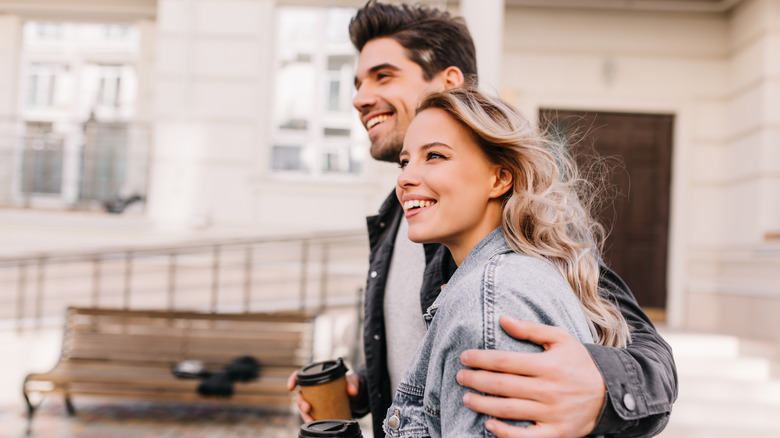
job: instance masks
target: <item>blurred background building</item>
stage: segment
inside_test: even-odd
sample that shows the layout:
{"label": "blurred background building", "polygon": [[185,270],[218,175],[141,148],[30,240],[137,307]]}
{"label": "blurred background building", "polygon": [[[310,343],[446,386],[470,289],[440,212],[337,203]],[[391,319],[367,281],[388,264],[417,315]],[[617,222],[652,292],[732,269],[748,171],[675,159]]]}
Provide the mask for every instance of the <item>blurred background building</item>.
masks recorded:
{"label": "blurred background building", "polygon": [[[125,223],[178,236],[219,229],[246,236],[362,229],[365,216],[374,213],[395,182],[395,166],[370,160],[366,136],[352,107],[355,54],[345,30],[349,19],[362,0],[0,0],[0,219],[57,224],[66,212],[72,218],[114,214],[112,228]],[[670,326],[780,340],[780,178],[780,2],[769,0],[443,0],[428,2],[464,16],[477,41],[482,87],[502,96],[573,145],[586,144],[621,163],[611,176],[619,197],[603,212],[612,229],[606,257],[652,315]],[[101,243],[112,243],[108,232]]]}
{"label": "blurred background building", "polygon": [[[0,338],[0,348],[18,361],[6,361],[0,390],[16,404],[23,375],[55,360],[59,338],[45,334],[41,344],[26,329],[60,321],[66,305],[211,309],[227,311],[329,306],[320,355],[359,358],[359,299],[368,264],[364,217],[373,214],[394,185],[398,167],[370,159],[367,137],[351,104],[356,54],[347,37],[347,23],[362,0],[0,0],[0,329],[17,327],[20,336]],[[432,0],[424,2],[464,16],[476,40],[482,88],[505,98],[577,151],[596,150],[614,170],[605,175],[616,198],[599,213],[611,230],[605,257],[672,341],[683,385],[667,436],[777,436],[777,368],[780,363],[780,209],[780,0]],[[687,336],[697,331],[717,334],[710,337]]]}

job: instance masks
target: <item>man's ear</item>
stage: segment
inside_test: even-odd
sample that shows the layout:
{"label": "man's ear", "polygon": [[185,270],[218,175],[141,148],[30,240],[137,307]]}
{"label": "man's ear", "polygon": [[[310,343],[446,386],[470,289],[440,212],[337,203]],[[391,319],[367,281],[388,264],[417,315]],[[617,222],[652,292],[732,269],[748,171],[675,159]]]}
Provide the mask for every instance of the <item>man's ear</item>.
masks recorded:
{"label": "man's ear", "polygon": [[463,73],[458,67],[454,66],[450,66],[443,70],[440,74],[444,82],[445,88],[446,90],[463,85],[465,78]]}
{"label": "man's ear", "polygon": [[513,184],[513,177],[511,173],[506,169],[502,167],[501,168],[497,168],[495,178],[493,183],[493,187],[490,194],[491,198],[498,198],[504,195],[512,188]]}

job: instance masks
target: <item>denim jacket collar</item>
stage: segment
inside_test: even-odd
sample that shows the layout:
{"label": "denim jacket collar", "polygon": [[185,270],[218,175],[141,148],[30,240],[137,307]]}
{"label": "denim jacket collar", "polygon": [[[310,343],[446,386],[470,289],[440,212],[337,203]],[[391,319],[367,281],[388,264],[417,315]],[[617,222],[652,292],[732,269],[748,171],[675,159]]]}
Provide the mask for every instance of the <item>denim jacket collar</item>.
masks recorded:
{"label": "denim jacket collar", "polygon": [[[501,227],[497,227],[473,247],[450,279],[448,283],[457,281],[464,272],[469,272],[476,266],[484,264],[487,260],[499,254],[513,251],[507,244]],[[446,294],[447,286],[445,285],[442,292],[428,309],[425,316],[426,322],[430,320],[435,313],[440,304],[442,297]]]}

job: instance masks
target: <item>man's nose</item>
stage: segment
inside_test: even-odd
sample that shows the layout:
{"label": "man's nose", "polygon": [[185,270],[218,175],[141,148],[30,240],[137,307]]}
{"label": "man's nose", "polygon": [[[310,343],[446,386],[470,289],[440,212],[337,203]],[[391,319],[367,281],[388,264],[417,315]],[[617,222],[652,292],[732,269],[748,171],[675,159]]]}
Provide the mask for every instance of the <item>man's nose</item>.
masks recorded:
{"label": "man's nose", "polygon": [[376,102],[375,96],[370,87],[364,84],[358,88],[353,101],[353,106],[359,111],[372,107]]}

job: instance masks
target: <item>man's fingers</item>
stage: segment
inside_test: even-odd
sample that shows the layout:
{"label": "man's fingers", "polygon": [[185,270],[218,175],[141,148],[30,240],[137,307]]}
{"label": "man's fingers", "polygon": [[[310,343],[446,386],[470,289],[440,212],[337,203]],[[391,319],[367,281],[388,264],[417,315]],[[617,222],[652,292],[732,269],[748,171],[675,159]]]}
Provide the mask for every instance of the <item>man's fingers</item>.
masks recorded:
{"label": "man's fingers", "polygon": [[474,411],[480,413],[499,418],[510,420],[523,420],[528,418],[537,417],[542,413],[539,411],[545,407],[541,404],[532,401],[516,399],[507,399],[483,395],[469,392],[464,395],[463,400],[464,405]]}
{"label": "man's fingers", "polygon": [[538,388],[540,382],[536,379],[512,374],[497,373],[489,371],[479,370],[463,369],[457,372],[457,380],[460,385],[467,387],[479,392],[501,397],[507,397],[519,399],[526,399],[534,401],[540,401],[534,396],[544,393],[544,388]]}
{"label": "man's fingers", "polygon": [[500,323],[505,332],[516,339],[527,340],[542,346],[546,349],[552,344],[562,341],[571,336],[566,331],[559,327],[550,326],[535,322],[519,320],[508,316],[501,316]]}
{"label": "man's fingers", "polygon": [[557,436],[549,428],[538,425],[531,425],[527,427],[515,426],[510,425],[502,421],[495,419],[491,419],[486,422],[486,428],[498,438],[552,438]]}
{"label": "man's fingers", "polygon": [[461,355],[461,361],[464,366],[503,373],[530,376],[535,376],[544,371],[545,366],[543,358],[539,353],[525,353],[494,350],[466,350]]}

